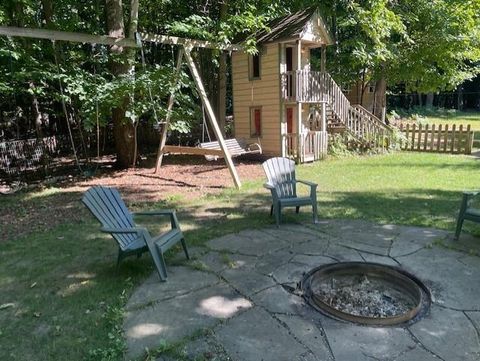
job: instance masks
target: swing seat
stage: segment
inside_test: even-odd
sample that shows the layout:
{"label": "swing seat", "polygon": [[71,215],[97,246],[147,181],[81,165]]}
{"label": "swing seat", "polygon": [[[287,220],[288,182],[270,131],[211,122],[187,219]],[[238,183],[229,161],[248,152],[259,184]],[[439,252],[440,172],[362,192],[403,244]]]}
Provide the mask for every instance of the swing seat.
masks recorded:
{"label": "swing seat", "polygon": [[[256,143],[247,144],[244,139],[239,139],[234,138],[230,139],[225,139],[225,143],[228,150],[231,156],[235,157],[248,154],[262,154],[262,149],[260,144]],[[200,148],[204,149],[217,151],[221,149],[220,145],[218,141],[213,141],[209,142],[200,143]],[[210,161],[212,160],[216,160],[222,156],[216,155],[205,155],[205,158]]]}

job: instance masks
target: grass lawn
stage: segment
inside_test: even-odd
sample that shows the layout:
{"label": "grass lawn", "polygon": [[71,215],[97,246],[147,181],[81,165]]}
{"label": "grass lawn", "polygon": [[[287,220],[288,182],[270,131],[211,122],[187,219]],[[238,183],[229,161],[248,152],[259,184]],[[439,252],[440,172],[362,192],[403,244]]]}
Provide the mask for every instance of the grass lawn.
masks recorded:
{"label": "grass lawn", "polygon": [[[47,232],[27,231],[18,237],[12,235],[0,242],[0,326],[0,360],[120,360],[124,345],[121,329],[123,306],[132,290],[154,270],[149,256],[125,261],[117,270],[115,266],[116,248],[114,241],[99,232],[98,225],[78,201],[78,208],[65,214],[63,222]],[[298,178],[316,181],[319,185],[319,214],[321,218],[346,218],[371,220],[376,222],[425,226],[453,230],[463,189],[480,189],[478,174],[480,161],[472,157],[414,153],[398,153],[379,156],[332,159],[298,167]],[[194,201],[187,201],[180,195],[169,195],[168,201],[155,204],[141,203],[132,205],[132,210],[171,207],[179,209],[179,219],[190,247],[197,246],[214,237],[248,228],[261,227],[274,222],[268,216],[270,196],[262,187],[262,181],[245,181],[241,191],[228,189],[220,194],[208,195]],[[33,191],[0,197],[0,207],[7,207],[13,215],[23,212],[30,207],[42,207],[48,219],[51,202],[69,196],[59,187],[40,191]],[[311,214],[305,210],[297,217],[292,210],[287,210],[283,221],[310,221]],[[480,236],[480,229],[466,222],[465,229]],[[80,198],[80,193],[72,196]]]}

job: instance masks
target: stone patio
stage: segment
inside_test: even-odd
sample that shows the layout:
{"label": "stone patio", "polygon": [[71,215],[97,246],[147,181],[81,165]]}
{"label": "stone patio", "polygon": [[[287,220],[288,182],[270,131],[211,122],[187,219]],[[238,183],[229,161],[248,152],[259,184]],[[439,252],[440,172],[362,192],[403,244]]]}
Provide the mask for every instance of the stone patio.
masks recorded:
{"label": "stone patio", "polygon": [[[164,345],[177,345],[177,355],[160,355],[157,360],[227,360],[250,361],[337,360],[341,361],[382,360],[414,361],[445,360],[480,360],[480,258],[472,254],[480,250],[480,240],[464,234],[456,245],[462,245],[464,250],[452,250],[451,232],[432,229],[387,225],[382,226],[362,221],[323,221],[318,224],[286,225],[258,230],[250,230],[228,235],[209,241],[206,248],[192,248],[194,259],[181,266],[168,266],[168,282],[160,283],[155,272],[129,299],[124,326],[128,347],[127,359],[141,356],[146,349],[155,350]],[[427,316],[411,326],[381,328],[361,326],[335,320],[316,312],[299,296],[292,292],[304,273],[317,266],[338,261],[366,261],[401,266],[421,279],[431,289],[433,304]]]}

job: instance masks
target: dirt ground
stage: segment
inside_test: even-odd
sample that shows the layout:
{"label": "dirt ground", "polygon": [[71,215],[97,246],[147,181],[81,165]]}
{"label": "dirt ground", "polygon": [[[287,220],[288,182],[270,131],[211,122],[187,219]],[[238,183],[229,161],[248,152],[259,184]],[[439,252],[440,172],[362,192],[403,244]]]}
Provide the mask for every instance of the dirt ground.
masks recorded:
{"label": "dirt ground", "polygon": [[[16,237],[33,232],[48,230],[67,220],[73,221],[82,219],[86,212],[80,201],[81,195],[91,186],[100,185],[118,188],[128,203],[156,202],[170,199],[176,195],[181,195],[183,199],[194,199],[209,194],[218,193],[227,188],[235,185],[223,160],[208,162],[202,157],[168,156],[158,174],[154,173],[153,163],[150,161],[135,169],[123,170],[114,170],[111,163],[104,163],[96,172],[95,177],[85,178],[72,176],[40,183],[26,190],[4,189],[0,196],[0,239],[6,240],[15,235]],[[235,164],[241,181],[263,178],[264,174],[259,160],[236,159]],[[50,187],[61,188],[60,192],[54,192],[40,197],[35,196],[36,190],[45,189]],[[9,198],[16,200],[9,203]]]}

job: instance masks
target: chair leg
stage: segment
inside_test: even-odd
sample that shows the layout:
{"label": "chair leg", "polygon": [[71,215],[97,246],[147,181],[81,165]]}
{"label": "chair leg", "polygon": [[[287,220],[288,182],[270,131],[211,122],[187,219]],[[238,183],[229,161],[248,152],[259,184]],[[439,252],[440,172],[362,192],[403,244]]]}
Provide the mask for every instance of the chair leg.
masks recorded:
{"label": "chair leg", "polygon": [[190,258],[187,247],[184,237],[183,239],[182,237],[181,242],[182,246],[187,259],[191,259]]}
{"label": "chair leg", "polygon": [[270,216],[272,216],[273,215],[274,207],[272,203],[270,210]]}
{"label": "chair leg", "polygon": [[157,265],[157,269],[161,281],[166,281],[167,277],[166,263],[165,262],[163,254],[159,247],[157,247],[159,264]]}
{"label": "chair leg", "polygon": [[313,223],[317,223],[318,220],[317,205],[316,201],[312,203],[313,222]]}
{"label": "chair leg", "polygon": [[277,227],[279,227],[281,219],[281,208],[280,206],[276,206],[274,210],[276,223]]}
{"label": "chair leg", "polygon": [[461,231],[463,225],[464,219],[463,217],[459,216],[457,222],[456,229],[455,233],[454,240],[458,241]]}
{"label": "chair leg", "polygon": [[468,203],[468,194],[464,193],[462,199],[458,216],[457,221],[456,229],[454,239],[457,241],[460,235],[464,220],[464,217],[467,209]]}
{"label": "chair leg", "polygon": [[123,258],[122,252],[120,248],[118,253],[116,267],[118,271],[118,269],[119,265],[121,261]]}
{"label": "chair leg", "polygon": [[296,206],[296,214],[298,214],[300,209],[300,206]]}

